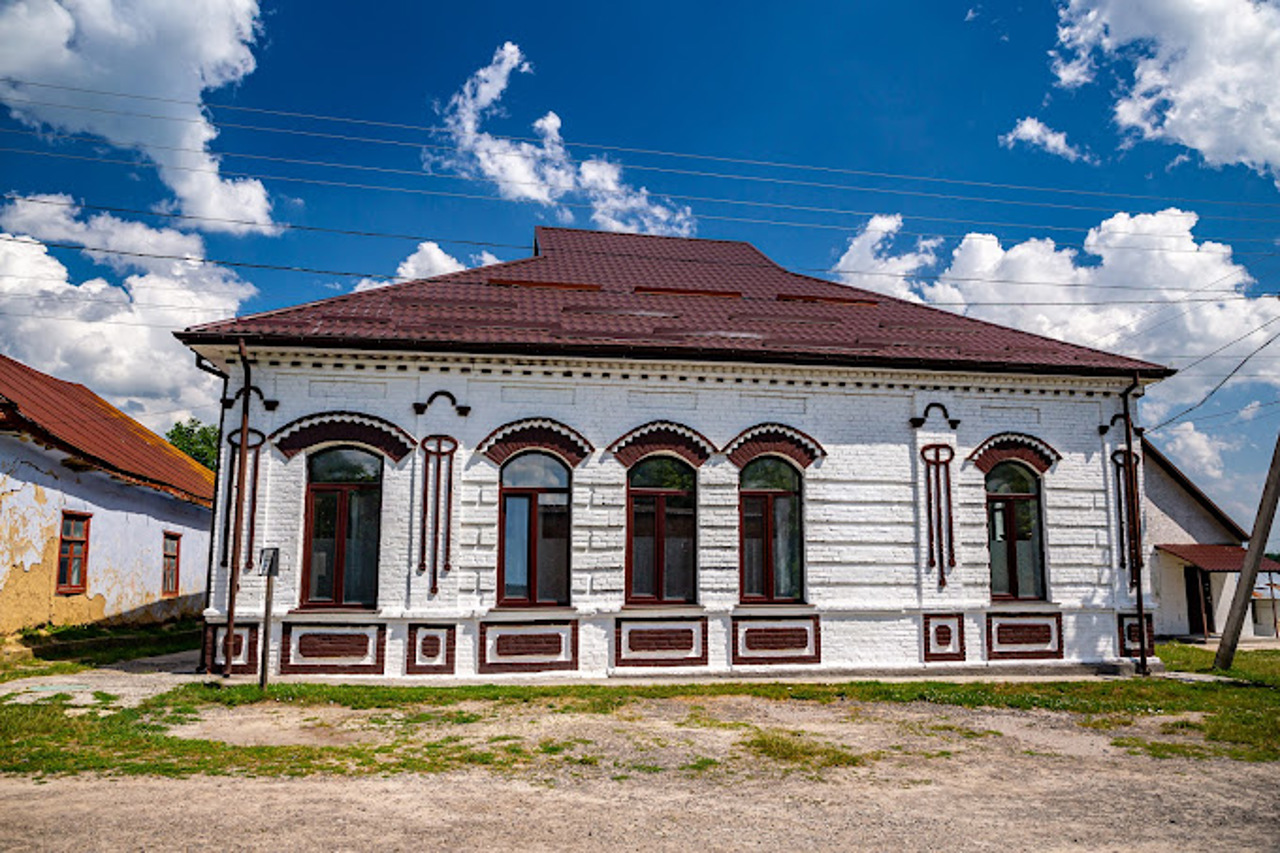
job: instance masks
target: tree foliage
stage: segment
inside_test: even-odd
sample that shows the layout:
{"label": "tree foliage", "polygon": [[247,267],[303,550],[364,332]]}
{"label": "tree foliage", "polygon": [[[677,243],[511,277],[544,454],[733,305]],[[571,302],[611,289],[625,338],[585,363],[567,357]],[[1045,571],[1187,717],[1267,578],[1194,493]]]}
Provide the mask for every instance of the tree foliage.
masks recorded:
{"label": "tree foliage", "polygon": [[174,446],[211,470],[216,470],[218,458],[218,426],[206,424],[191,416],[187,421],[176,423],[164,436]]}

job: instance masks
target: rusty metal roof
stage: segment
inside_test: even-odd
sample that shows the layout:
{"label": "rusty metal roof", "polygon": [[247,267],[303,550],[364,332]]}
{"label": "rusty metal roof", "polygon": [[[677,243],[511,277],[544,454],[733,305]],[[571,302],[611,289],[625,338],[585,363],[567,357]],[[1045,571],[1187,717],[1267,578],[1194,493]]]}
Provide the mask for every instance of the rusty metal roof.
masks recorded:
{"label": "rusty metal roof", "polygon": [[[1243,547],[1232,545],[1166,544],[1160,544],[1155,547],[1205,571],[1216,572],[1237,572],[1241,571],[1246,551]],[[1259,569],[1260,572],[1280,571],[1280,564],[1263,555]]]}
{"label": "rusty metal roof", "polygon": [[212,506],[215,474],[83,386],[53,377],[0,354],[0,430],[22,431],[41,442],[67,452],[77,463],[96,468],[127,481],[154,488],[195,503]]}
{"label": "rusty metal roof", "polygon": [[251,344],[512,354],[601,356],[990,371],[1024,373],[1161,377],[1173,374],[1168,368],[1050,339],[903,300],[787,271],[747,243],[538,227],[533,257],[189,328],[176,336],[186,344],[229,343],[241,338]]}

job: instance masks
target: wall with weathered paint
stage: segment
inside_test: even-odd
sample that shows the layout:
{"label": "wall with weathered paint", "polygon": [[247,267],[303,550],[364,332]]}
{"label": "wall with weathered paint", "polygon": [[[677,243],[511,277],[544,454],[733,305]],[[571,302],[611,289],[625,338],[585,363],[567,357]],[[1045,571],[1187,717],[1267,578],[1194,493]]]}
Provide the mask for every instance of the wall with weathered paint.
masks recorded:
{"label": "wall with weathered paint", "polygon": [[[254,397],[251,426],[267,435],[299,417],[327,411],[357,412],[389,420],[415,438],[444,433],[459,440],[454,479],[452,568],[433,595],[418,563],[423,461],[421,450],[384,465],[378,605],[373,612],[294,612],[300,602],[306,487],[306,453],[289,458],[270,445],[262,453],[254,548],[280,548],[280,578],[275,590],[274,618],[298,625],[386,625],[386,675],[403,674],[413,623],[456,626],[456,674],[483,674],[484,622],[569,620],[576,628],[574,670],[597,675],[617,673],[616,621],[637,615],[624,601],[626,473],[607,447],[629,430],[658,418],[684,424],[722,447],[745,428],[776,421],[806,433],[824,446],[827,454],[803,472],[806,603],[795,606],[746,606],[739,601],[738,469],[717,452],[698,471],[698,605],[644,610],[649,619],[707,618],[707,669],[768,672],[750,661],[734,662],[730,647],[737,618],[785,617],[795,624],[820,616],[821,668],[921,666],[923,617],[942,613],[959,620],[948,633],[966,632],[962,665],[997,661],[985,637],[988,616],[1040,619],[1031,633],[1058,631],[1065,661],[1107,661],[1119,658],[1117,615],[1132,612],[1136,602],[1116,564],[1116,494],[1111,456],[1123,432],[1098,433],[1120,409],[1121,380],[590,360],[369,356],[330,352],[259,353],[253,381],[278,407],[268,411]],[[596,449],[572,473],[571,606],[554,613],[496,608],[499,468],[474,449],[494,428],[531,416],[557,419],[585,436]],[[1028,433],[1052,445],[1063,456],[1043,478],[1047,601],[993,602],[990,591],[984,476],[966,457],[985,439],[1005,431]],[[952,468],[957,562],[943,587],[927,558],[921,446],[942,443],[956,451]],[[241,625],[261,620],[264,580],[252,574],[243,579],[237,607]],[[226,618],[227,570],[216,571],[210,621]],[[471,411],[463,418],[442,398],[420,415],[412,407],[445,390]],[[931,403],[943,403],[958,426],[953,429],[936,409],[919,430],[908,423]],[[239,383],[236,363],[228,352],[217,359]]]}
{"label": "wall with weathered paint", "polygon": [[[1152,578],[1159,607],[1154,616],[1154,628],[1157,635],[1176,636],[1189,634],[1190,627],[1184,570],[1187,564],[1173,555],[1156,549],[1159,544],[1216,544],[1241,545],[1240,541],[1158,464],[1149,462],[1143,465],[1145,488],[1143,507],[1144,521],[1144,543],[1148,557],[1148,571]],[[1219,631],[1223,627],[1238,580],[1238,574],[1214,573],[1210,578],[1213,599],[1210,617]],[[1252,622],[1245,620],[1242,637],[1253,637]]]}
{"label": "wall with weathered paint", "polygon": [[[205,585],[210,511],[151,489],[118,481],[98,471],[75,471],[60,464],[66,456],[10,433],[0,435],[0,633],[43,624],[78,624],[105,620],[152,622],[200,612]],[[56,594],[56,583],[62,511],[91,513],[85,593]],[[161,597],[163,533],[181,534],[179,596]]]}

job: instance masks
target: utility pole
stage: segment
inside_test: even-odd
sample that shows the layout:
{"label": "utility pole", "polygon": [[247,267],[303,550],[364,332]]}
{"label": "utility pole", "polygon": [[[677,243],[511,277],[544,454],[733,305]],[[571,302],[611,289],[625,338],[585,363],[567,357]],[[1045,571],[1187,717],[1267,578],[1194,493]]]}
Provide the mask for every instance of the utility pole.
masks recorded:
{"label": "utility pole", "polygon": [[1232,665],[1248,604],[1251,599],[1258,571],[1280,498],[1280,434],[1277,440],[1252,533],[1229,614],[1215,659],[1215,667],[1224,670],[1229,669]]}

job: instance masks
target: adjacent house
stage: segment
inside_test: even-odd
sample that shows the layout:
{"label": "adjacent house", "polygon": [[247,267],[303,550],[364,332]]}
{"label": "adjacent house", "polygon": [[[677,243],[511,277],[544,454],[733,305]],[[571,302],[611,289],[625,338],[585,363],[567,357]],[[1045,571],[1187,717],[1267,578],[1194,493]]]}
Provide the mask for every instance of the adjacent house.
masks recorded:
{"label": "adjacent house", "polygon": [[77,624],[101,621],[158,621],[199,613],[203,607],[214,474],[81,385],[60,380],[0,355],[0,633],[43,624]]}
{"label": "adjacent house", "polygon": [[[1167,368],[1060,342],[785,270],[746,243],[539,228],[531,257],[187,329],[177,337],[228,377],[228,431],[215,532],[214,585],[206,617],[219,668],[230,646],[235,671],[255,672],[264,640],[273,672],[416,678],[772,672],[1118,662],[1138,653],[1137,600],[1126,558],[1142,482],[1131,472],[1125,415],[1148,384],[1171,374]],[[264,556],[278,567],[270,634],[264,635]],[[232,578],[238,574],[232,643],[226,640]]]}
{"label": "adjacent house", "polygon": [[[1145,488],[1144,505],[1144,532],[1148,545],[1153,588],[1160,605],[1153,621],[1156,635],[1207,638],[1217,633],[1226,622],[1239,580],[1249,534],[1195,485],[1191,479],[1145,438],[1142,443]],[[1259,569],[1258,582],[1252,595],[1250,611],[1241,628],[1241,638],[1275,636],[1275,590],[1268,575],[1280,572],[1280,565],[1264,556]]]}

